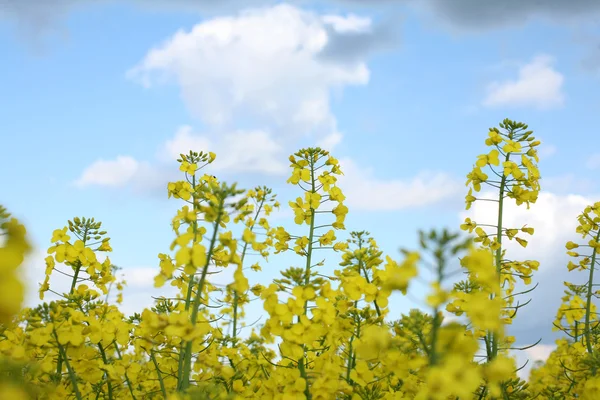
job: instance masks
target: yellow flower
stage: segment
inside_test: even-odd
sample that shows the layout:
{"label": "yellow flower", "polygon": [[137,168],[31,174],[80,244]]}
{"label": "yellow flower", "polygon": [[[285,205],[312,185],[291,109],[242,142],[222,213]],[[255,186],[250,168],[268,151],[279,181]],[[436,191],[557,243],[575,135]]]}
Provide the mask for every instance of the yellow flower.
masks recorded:
{"label": "yellow flower", "polygon": [[505,145],[503,147],[503,151],[506,153],[516,152],[520,152],[521,150],[521,143],[510,140],[507,140]]}
{"label": "yellow flower", "polygon": [[408,254],[404,262],[400,265],[393,260],[388,256],[386,256],[386,261],[385,270],[380,272],[380,276],[383,282],[384,288],[391,290],[399,290],[405,294],[410,280],[417,275],[417,269],[416,264],[420,258],[420,254],[412,252]]}
{"label": "yellow flower", "polygon": [[500,162],[498,157],[499,155],[499,151],[495,149],[492,149],[488,155],[482,155],[478,156],[478,160],[475,164],[479,167],[484,167],[487,165],[493,165],[498,166]]}
{"label": "yellow flower", "polygon": [[472,203],[476,201],[477,200],[476,197],[472,196],[472,189],[470,188],[468,193],[465,199],[466,205],[466,210],[469,210],[471,207]]}
{"label": "yellow flower", "polygon": [[436,281],[432,283],[433,292],[427,296],[427,302],[431,307],[436,308],[440,306],[447,301],[448,297],[448,293],[442,289],[439,282]]}
{"label": "yellow flower", "polygon": [[460,229],[463,230],[468,230],[469,233],[472,233],[475,228],[477,227],[477,223],[469,218],[465,218],[465,223],[460,225]]}
{"label": "yellow flower", "polygon": [[186,161],[183,161],[180,166],[180,171],[184,172],[190,175],[194,175],[197,169],[197,165],[194,163],[190,163]]}
{"label": "yellow flower", "polygon": [[53,243],[60,242],[58,241],[66,242],[70,240],[70,236],[66,233],[67,231],[67,227],[62,228],[64,229],[58,229],[54,230],[52,235],[51,242]]}

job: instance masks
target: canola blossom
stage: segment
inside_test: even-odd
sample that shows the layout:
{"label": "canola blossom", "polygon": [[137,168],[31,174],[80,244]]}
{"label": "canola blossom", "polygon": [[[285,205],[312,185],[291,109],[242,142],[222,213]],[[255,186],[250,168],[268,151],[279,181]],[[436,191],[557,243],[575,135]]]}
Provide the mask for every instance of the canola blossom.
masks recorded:
{"label": "canola blossom", "polygon": [[[301,149],[289,157],[291,173],[287,182],[297,188],[298,197],[288,203],[296,225],[293,232],[272,224],[271,213],[281,206],[270,187],[243,190],[200,170],[209,169],[217,154],[191,151],[178,159],[184,180],[168,183],[167,194],[183,204],[172,219],[174,238],[167,251],[159,253],[154,284],[157,288],[169,285],[179,289],[176,298],[158,298],[153,306],[127,316],[119,309],[126,281],[117,279],[118,269],[106,255],[113,249],[100,221],[77,217],[52,233],[39,288],[40,306],[22,309],[24,285],[19,272],[25,256],[31,251],[25,227],[0,206],[0,399],[266,399],[297,400],[420,399],[600,399],[599,323],[595,300],[600,295],[594,277],[600,243],[600,202],[588,206],[578,218],[580,241],[567,241],[568,270],[585,271],[588,280],[580,284],[568,283],[553,325],[565,333],[547,362],[533,368],[529,381],[521,380],[513,353],[516,339],[505,332],[523,306],[518,297],[533,290],[530,282],[541,264],[534,260],[514,260],[506,250],[507,240],[526,247],[534,226],[505,226],[503,215],[507,201],[527,208],[537,200],[540,189],[537,148],[540,144],[525,124],[506,119],[487,134],[487,152],[478,156],[467,178],[466,210],[478,201],[493,201],[498,210],[495,225],[479,224],[467,217],[460,228],[465,234],[443,230],[419,231],[419,249],[403,250],[401,259],[383,253],[368,231],[346,232],[345,220],[349,211],[338,179],[344,168],[329,152],[320,148]],[[391,294],[406,295],[425,267],[432,274],[426,309],[395,316],[390,310]],[[251,284],[253,271],[261,271],[272,254],[292,253],[299,262],[268,284]],[[267,316],[258,327],[246,320],[246,305],[258,300]],[[58,294],[51,288],[55,274],[71,276],[70,291]],[[213,273],[232,268],[233,281],[222,287],[211,283]],[[482,198],[479,194],[485,184],[493,188],[493,198]],[[48,291],[59,296],[59,300],[43,301]],[[455,281],[457,263],[463,278]],[[261,260],[249,263],[250,253]]]}

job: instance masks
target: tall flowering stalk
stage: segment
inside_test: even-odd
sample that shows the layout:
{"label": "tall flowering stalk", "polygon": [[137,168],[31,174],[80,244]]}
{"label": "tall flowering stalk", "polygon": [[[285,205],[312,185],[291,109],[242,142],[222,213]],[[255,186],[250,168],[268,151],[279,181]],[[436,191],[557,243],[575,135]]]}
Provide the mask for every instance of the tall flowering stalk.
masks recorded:
{"label": "tall flowering stalk", "polygon": [[[307,228],[297,236],[268,223],[267,216],[277,204],[271,190],[262,186],[245,192],[198,171],[216,159],[213,153],[191,152],[178,159],[185,179],[168,184],[168,194],[187,203],[173,217],[172,255],[159,254],[160,271],[155,277],[156,288],[168,283],[178,289],[177,296],[157,298],[153,306],[126,318],[108,294],[115,284],[119,292],[125,283],[114,278],[116,268],[107,260],[99,263],[96,253],[112,250],[95,219],[74,219],[69,226],[54,232],[47,262],[47,277],[40,289],[41,296],[50,289],[50,275],[57,271],[71,276],[70,290],[58,300],[15,313],[21,299],[15,271],[27,249],[24,228],[0,212],[0,232],[8,233],[0,248],[0,274],[6,278],[0,283],[14,298],[0,293],[0,397],[55,399],[76,398],[189,400],[194,399],[406,399],[429,400],[466,399],[594,399],[600,396],[597,349],[600,332],[594,304],[594,268],[599,237],[600,203],[585,209],[577,232],[591,238],[586,244],[567,243],[569,254],[582,260],[567,267],[586,271],[588,281],[583,285],[568,284],[569,303],[559,310],[560,321],[565,319],[574,341],[562,340],[545,367],[535,369],[531,387],[517,377],[515,362],[507,353],[515,339],[504,336],[504,326],[511,322],[521,305],[513,303],[517,278],[528,284],[537,261],[506,261],[504,237],[526,245],[521,233],[533,234],[532,227],[515,229],[502,226],[507,197],[528,205],[537,199],[539,177],[535,147],[539,144],[523,124],[505,120],[498,129],[492,128],[487,142],[491,152],[480,156],[468,182],[467,210],[473,201],[492,200],[499,206],[496,225],[483,225],[467,219],[461,228],[477,234],[472,243],[446,231],[420,232],[420,251],[404,251],[401,263],[384,254],[367,231],[352,231],[346,241],[338,240],[348,210],[336,177],[341,173],[337,160],[320,148],[302,149],[290,157],[292,172],[288,182],[299,187],[303,194],[290,203],[296,224]],[[421,266],[429,266],[434,276],[427,302],[432,313],[416,310],[397,317],[389,316],[393,294],[406,295]],[[251,265],[248,256],[294,251],[302,264],[285,269],[269,286],[251,285],[245,271],[261,269],[259,261]],[[241,334],[251,293],[261,300],[269,318],[248,336]],[[449,290],[447,284],[456,256],[467,277]],[[211,283],[211,276],[232,267],[233,281],[223,286]],[[484,182],[498,189],[498,198],[484,199],[475,197]],[[339,268],[333,269],[321,250],[340,252]],[[240,224],[237,239],[229,228],[231,222]],[[461,318],[444,319],[443,308]],[[479,358],[480,342],[485,346],[484,363]],[[581,255],[574,250],[588,245],[589,251]]]}
{"label": "tall flowering stalk", "polygon": [[[596,306],[591,300],[598,297],[599,292],[595,290],[594,277],[595,270],[598,263],[598,254],[600,250],[600,201],[588,207],[578,217],[579,224],[576,230],[584,239],[589,238],[587,244],[580,244],[570,241],[566,245],[568,256],[579,260],[575,263],[570,260],[567,266],[569,271],[587,271],[587,281],[582,285],[565,282],[567,289],[563,298],[563,303],[558,310],[555,327],[564,331],[577,342],[582,341],[589,355],[593,356],[596,344],[592,333],[594,324],[598,321]],[[579,253],[583,250],[576,251],[577,248],[586,249],[584,254]],[[566,322],[566,326],[560,326],[563,318]],[[596,366],[591,370],[595,373]]]}
{"label": "tall flowering stalk", "polygon": [[349,247],[342,253],[342,261],[339,265],[344,269],[333,271],[339,283],[339,293],[347,299],[345,307],[339,307],[338,318],[344,320],[347,324],[346,330],[351,334],[343,343],[340,350],[343,355],[345,370],[344,374],[346,381],[353,391],[364,397],[375,396],[377,386],[374,382],[374,375],[371,370],[372,366],[357,358],[356,344],[364,332],[374,327],[386,327],[385,318],[389,311],[388,307],[391,290],[381,287],[381,276],[383,260],[381,257],[383,253],[379,248],[375,240],[365,231],[352,231],[347,242]]}
{"label": "tall flowering stalk", "polygon": [[[272,239],[269,233],[270,226],[267,218],[272,212],[274,208],[279,208],[279,204],[276,200],[276,195],[272,194],[272,189],[262,186],[248,191],[246,195],[249,201],[242,209],[240,213],[234,220],[234,222],[243,222],[244,228],[241,239],[244,244],[241,251],[240,262],[234,274],[234,282],[227,287],[227,293],[231,298],[231,312],[232,316],[231,327],[232,330],[231,337],[234,347],[238,339],[239,321],[243,315],[242,306],[248,302],[249,283],[243,272],[244,266],[244,262],[248,253],[253,250],[266,260],[269,255],[269,248],[272,244]],[[255,271],[259,271],[261,268],[258,262],[253,264],[250,268]],[[258,241],[257,236],[258,231],[266,236],[264,241]]]}
{"label": "tall flowering stalk", "polygon": [[[323,337],[327,335],[327,326],[333,322],[329,317],[335,314],[333,293],[327,281],[320,277],[316,269],[322,262],[314,263],[315,250],[326,248],[340,250],[346,247],[345,243],[335,243],[336,237],[335,230],[344,229],[344,221],[348,208],[342,203],[345,198],[336,183],[336,175],[341,174],[337,160],[326,151],[319,148],[301,149],[289,158],[293,170],[288,182],[299,187],[305,195],[289,202],[295,216],[294,220],[296,224],[309,226],[305,235],[295,236],[288,234],[282,226],[271,231],[275,241],[276,252],[287,251],[289,247],[288,241],[294,240],[294,252],[306,259],[302,268],[292,267],[282,272],[283,278],[278,280],[263,292],[264,308],[271,316],[260,331],[265,337],[272,338],[275,333],[283,339],[280,346],[282,357],[290,360],[297,370],[299,375],[295,385],[307,399],[312,398],[311,387],[315,389],[319,388],[319,382],[310,382],[309,364],[315,362],[314,357],[319,354],[323,357],[330,354],[323,350],[324,343]],[[317,214],[333,214],[335,221],[317,224]],[[286,304],[280,304],[276,291],[281,291],[293,296]],[[316,307],[312,308],[311,303],[316,299]],[[323,347],[322,351],[317,351],[314,347]],[[314,324],[321,319],[321,326]],[[322,298],[317,299],[320,290]],[[332,203],[331,208],[323,208]]]}
{"label": "tall flowering stalk", "polygon": [[[155,286],[160,287],[167,281],[174,278],[182,296],[178,299],[182,306],[171,312],[169,325],[173,325],[172,332],[180,337],[177,370],[177,389],[183,393],[190,387],[193,355],[199,350],[194,347],[201,343],[209,343],[206,337],[212,330],[209,324],[206,312],[208,304],[207,291],[207,278],[210,265],[226,267],[231,264],[239,265],[240,259],[237,253],[237,241],[232,238],[230,230],[219,234],[219,230],[225,228],[230,219],[230,212],[241,209],[247,201],[246,197],[236,201],[230,199],[243,193],[235,187],[218,182],[214,176],[209,175],[197,176],[197,171],[212,162],[216,157],[214,153],[191,152],[187,155],[181,154],[180,169],[186,176],[186,180],[168,184],[169,197],[172,195],[190,204],[192,208],[187,205],[180,209],[173,221],[173,228],[177,235],[171,246],[171,250],[177,249],[174,260],[164,254],[159,254],[161,271],[155,278]],[[208,246],[203,246],[202,241],[208,232]],[[186,232],[179,232],[182,224],[187,227]],[[199,224],[203,221],[207,226]],[[179,274],[174,277],[176,270]]]}
{"label": "tall flowering stalk", "polygon": [[[52,331],[57,352],[56,379],[59,383],[62,379],[63,369],[66,367],[69,380],[77,393],[78,380],[74,378],[76,369],[80,370],[78,363],[68,363],[68,344],[79,347],[84,344],[88,332],[90,342],[95,345],[105,367],[113,364],[112,355],[105,350],[113,345],[110,341],[94,340],[95,336],[93,328],[112,316],[107,307],[97,302],[100,295],[95,288],[107,297],[114,282],[118,288],[117,302],[121,304],[124,281],[118,282],[114,274],[118,268],[112,264],[108,256],[101,264],[97,258],[96,252],[111,252],[110,238],[106,237],[106,231],[101,230],[102,223],[92,218],[76,217],[68,222],[68,226],[54,231],[51,240],[53,244],[48,250],[49,256],[46,257],[46,277],[39,290],[40,299],[44,298],[45,292],[51,291],[61,299],[52,309],[40,310],[40,317],[53,325],[55,320],[76,316],[74,324],[67,323]],[[54,271],[71,278],[71,284],[68,293],[58,293],[50,289],[49,282]],[[113,379],[106,371],[101,382],[94,390],[99,393],[106,390],[107,398],[113,399],[115,393]],[[124,346],[128,344],[128,329],[122,328],[122,334],[119,343]],[[58,264],[63,264],[68,268],[65,272]],[[76,239],[71,244],[71,234]],[[74,308],[71,313],[68,307]],[[106,389],[102,388],[106,383]]]}
{"label": "tall flowering stalk", "polygon": [[567,254],[575,260],[567,263],[567,270],[583,273],[587,279],[581,284],[565,282],[566,289],[554,323],[554,330],[562,330],[568,337],[556,341],[557,348],[550,356],[545,365],[532,371],[532,384],[549,398],[567,397],[592,399],[600,397],[600,358],[599,354],[600,340],[600,322],[595,301],[600,295],[597,289],[595,271],[599,263],[600,239],[600,201],[586,207],[577,218],[578,224],[576,231],[586,242],[580,244],[569,240],[566,244]]}
{"label": "tall flowering stalk", "polygon": [[[475,231],[475,242],[480,244],[480,248],[493,254],[497,280],[502,291],[486,293],[493,305],[502,308],[502,324],[494,324],[483,331],[477,333],[484,342],[487,362],[491,362],[503,351],[509,349],[515,338],[509,337],[503,338],[503,324],[511,324],[521,304],[514,305],[516,277],[526,285],[530,284],[533,270],[537,270],[539,262],[527,260],[523,262],[506,260],[503,239],[515,240],[523,247],[527,247],[527,240],[520,238],[519,233],[533,234],[534,229],[526,226],[519,228],[508,228],[504,226],[503,217],[507,198],[513,199],[517,205],[536,203],[540,187],[540,175],[536,164],[539,160],[536,149],[540,143],[525,124],[506,119],[498,125],[503,131],[497,128],[490,128],[486,145],[492,148],[489,153],[480,155],[473,169],[467,176],[468,193],[466,197],[466,210],[476,201],[491,201],[497,204],[496,224],[481,224],[467,218],[460,228],[471,233]],[[476,284],[469,280],[456,286],[456,292],[462,292],[462,298],[450,304],[447,310],[460,315],[464,312],[473,316],[476,310],[470,310],[466,298],[483,295]],[[482,183],[497,189],[497,198],[486,198],[476,197],[473,192],[480,192]],[[492,177],[483,171],[484,167],[488,169]],[[477,302],[469,302],[473,307]]]}

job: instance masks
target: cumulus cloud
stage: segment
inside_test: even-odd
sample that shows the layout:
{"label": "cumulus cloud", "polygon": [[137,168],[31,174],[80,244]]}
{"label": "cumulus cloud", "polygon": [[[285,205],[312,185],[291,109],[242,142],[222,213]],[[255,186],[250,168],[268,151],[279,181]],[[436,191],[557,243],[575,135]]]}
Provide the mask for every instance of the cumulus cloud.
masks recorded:
{"label": "cumulus cloud", "polygon": [[79,179],[75,182],[76,186],[81,187],[92,185],[119,187],[123,186],[131,180],[139,171],[141,167],[140,162],[129,156],[118,156],[113,160],[109,160],[99,159],[86,168]]}
{"label": "cumulus cloud", "polygon": [[[86,6],[108,4],[109,0],[54,0],[51,4],[44,0],[3,0],[0,7],[0,18],[15,22],[20,31],[31,36],[47,34],[62,28],[58,22],[69,14],[74,8]],[[135,6],[146,9],[162,11],[182,11],[209,17],[219,14],[235,12],[243,8],[262,6],[271,6],[277,4],[278,0],[222,0],[218,1],[210,0],[124,0]],[[337,30],[345,32],[356,33],[358,26],[365,28],[364,18],[352,15],[347,19],[337,20],[338,16],[326,16],[325,22],[336,25]],[[312,5],[316,3],[305,0],[290,2],[300,5]],[[331,3],[341,3],[352,4],[346,0],[332,0]],[[362,33],[374,34],[370,29],[361,29]],[[371,1],[370,6],[377,5],[377,1]]]}
{"label": "cumulus cloud", "polygon": [[[287,168],[283,161],[286,154],[297,148],[299,141],[314,143],[331,151],[344,138],[337,128],[337,121],[331,110],[330,92],[351,85],[364,85],[370,79],[365,57],[372,49],[368,43],[344,44],[347,48],[335,56],[331,51],[343,35],[376,35],[371,19],[350,14],[345,16],[329,14],[323,16],[284,4],[273,7],[244,10],[234,16],[218,17],[201,22],[188,31],[180,31],[148,52],[142,60],[127,73],[132,80],[149,87],[173,81],[179,85],[184,102],[192,114],[200,118],[207,126],[204,133],[195,133],[190,126],[184,126],[158,150],[158,161],[171,161],[191,149],[216,152],[218,157],[214,165],[215,170],[275,174],[283,173]],[[121,156],[114,160],[99,160],[88,168],[77,182],[80,187],[88,185],[122,186],[138,180],[142,170],[158,169],[152,165],[143,164],[130,157]],[[245,126],[261,127],[255,129],[237,128],[238,121],[243,121]]]}
{"label": "cumulus cloud", "polygon": [[338,15],[324,15],[322,19],[324,23],[332,26],[336,32],[345,33],[353,33],[368,32],[371,28],[371,20],[368,18],[358,16],[351,14],[346,17],[342,17]]}
{"label": "cumulus cloud", "polygon": [[273,7],[245,10],[235,16],[214,18],[198,24],[189,31],[179,31],[164,43],[150,50],[142,60],[127,73],[130,78],[149,87],[174,79],[180,87],[184,101],[191,113],[209,125],[220,126],[240,117],[250,120],[257,126],[271,126],[278,136],[300,136],[310,132],[320,138],[335,132],[335,119],[330,110],[330,90],[350,85],[365,85],[369,79],[369,71],[364,60],[350,64],[329,60],[325,62],[319,57],[330,39],[326,25],[331,26],[339,34],[362,29],[370,24],[370,20],[349,16],[322,16],[285,4]]}
{"label": "cumulus cloud", "polygon": [[[523,248],[514,241],[505,242],[507,247],[515,257],[530,257],[534,256],[543,263],[547,263],[547,267],[541,266],[539,271],[543,272],[555,267],[551,262],[559,254],[564,255],[564,243],[574,236],[577,223],[576,218],[588,204],[594,203],[591,199],[577,195],[570,195],[560,196],[546,192],[541,192],[536,203],[531,205],[529,211],[525,205],[517,206],[513,199],[506,199],[503,211],[503,220],[506,227],[520,228],[525,224],[535,228],[535,234],[528,239],[529,243],[528,248]],[[480,224],[496,224],[497,216],[497,203],[485,201],[476,201],[470,210],[461,212],[461,221],[468,217]],[[494,199],[498,193],[484,192],[476,196],[480,198]]]}
{"label": "cumulus cloud", "polygon": [[[86,168],[78,179],[73,182],[76,187],[81,188],[92,186],[115,188],[127,187],[136,191],[145,192],[164,189],[167,182],[180,179],[179,172],[172,167],[172,162],[179,158],[181,153],[187,154],[190,150],[198,152],[216,152],[217,158],[211,166],[211,170],[230,173],[235,172],[275,175],[284,175],[288,168],[282,145],[273,139],[269,133],[259,130],[238,130],[217,135],[194,132],[192,127],[184,125],[177,130],[174,135],[159,146],[156,153],[156,159],[151,162],[141,162],[130,156],[119,156],[111,160],[99,159]],[[340,140],[332,133],[333,137],[325,137],[323,144],[332,147]]]}
{"label": "cumulus cloud", "polygon": [[529,106],[541,109],[547,109],[562,106],[564,102],[564,95],[562,91],[564,79],[563,75],[555,70],[552,65],[554,61],[552,57],[545,55],[540,55],[535,57],[531,62],[521,67],[516,80],[497,81],[490,84],[487,89],[488,93],[483,103],[487,107],[504,106]]}
{"label": "cumulus cloud", "polygon": [[378,179],[374,174],[372,169],[358,166],[351,159],[341,159],[340,162],[344,175],[339,178],[339,184],[346,196],[348,205],[354,209],[377,211],[390,211],[431,205],[456,196],[465,187],[458,180],[442,172],[435,173],[429,172],[424,172],[409,180],[386,180]]}
{"label": "cumulus cloud", "polygon": [[119,188],[128,188],[136,192],[146,193],[150,191],[164,190],[166,184],[177,177],[177,172],[163,166],[144,161],[138,161],[134,157],[120,155],[112,159],[98,159],[84,169],[79,178],[72,182],[73,186],[81,189],[94,186],[98,187]]}
{"label": "cumulus cloud", "polygon": [[343,137],[341,133],[337,132],[334,132],[322,139],[317,142],[317,146],[328,151],[332,151],[341,141]]}
{"label": "cumulus cloud", "polygon": [[373,25],[370,19],[349,14],[347,17],[341,17],[337,15],[327,15],[323,17],[328,35],[328,40],[326,45],[320,53],[320,58],[325,61],[330,60],[337,62],[356,63],[364,59],[365,55],[379,51],[383,51],[391,49],[397,46],[400,42],[398,28],[399,24],[397,19],[393,21],[390,20]]}
{"label": "cumulus cloud", "polygon": [[179,128],[172,139],[167,140],[158,153],[159,160],[170,161],[179,158],[181,153],[187,153],[191,150],[196,151],[211,151],[217,153],[217,158],[211,167],[216,171],[241,172],[256,172],[268,174],[281,174],[287,170],[287,165],[281,162],[286,159],[282,146],[274,140],[268,132],[258,130],[246,131],[240,130],[219,135],[207,135],[194,132],[192,127],[186,125]]}

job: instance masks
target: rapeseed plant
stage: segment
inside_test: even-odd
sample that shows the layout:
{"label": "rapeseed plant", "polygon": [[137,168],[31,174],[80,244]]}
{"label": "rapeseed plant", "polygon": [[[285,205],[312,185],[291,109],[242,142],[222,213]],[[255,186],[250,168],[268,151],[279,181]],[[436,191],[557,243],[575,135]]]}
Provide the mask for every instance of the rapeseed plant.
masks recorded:
{"label": "rapeseed plant", "polygon": [[[568,241],[568,254],[577,259],[566,267],[588,273],[585,285],[569,284],[555,324],[571,338],[558,340],[556,349],[545,364],[534,369],[529,384],[517,377],[518,366],[510,355],[515,339],[505,333],[523,304],[515,304],[516,292],[517,279],[527,286],[540,263],[533,260],[517,261],[506,258],[505,238],[528,246],[523,234],[533,235],[534,227],[505,227],[504,211],[507,200],[528,206],[536,201],[540,190],[536,140],[525,124],[504,119],[499,128],[491,128],[486,142],[490,152],[479,156],[467,178],[466,210],[477,200],[497,203],[497,218],[493,226],[466,219],[460,228],[475,237],[463,237],[447,230],[419,232],[419,250],[403,250],[400,261],[383,253],[368,231],[345,232],[346,198],[337,183],[342,170],[337,159],[321,148],[302,149],[290,156],[291,175],[287,181],[300,192],[290,204],[297,232],[270,224],[270,213],[280,206],[270,188],[262,186],[246,191],[219,181],[214,175],[200,172],[216,159],[215,153],[191,152],[177,159],[185,179],[167,184],[167,195],[185,203],[171,220],[175,237],[168,252],[159,253],[155,287],[169,284],[179,290],[175,298],[157,298],[153,306],[127,317],[119,310],[125,281],[116,279],[117,268],[107,256],[101,263],[98,256],[112,251],[107,233],[94,218],[76,218],[52,234],[44,279],[39,288],[40,300],[50,291],[58,298],[33,308],[21,308],[24,290],[17,271],[29,249],[25,228],[0,207],[0,230],[5,238],[0,249],[0,397],[51,399],[350,399],[596,399],[600,392],[598,342],[600,331],[595,305],[594,268],[600,241],[600,202],[583,210],[576,232],[589,239],[585,244]],[[426,301],[430,310],[415,309],[401,316],[390,315],[391,294],[406,294],[423,267],[430,267],[433,277]],[[248,266],[247,256],[251,250],[267,261],[271,254],[288,253],[298,257],[300,264],[281,271],[281,276],[268,285],[251,285],[247,270],[261,270],[261,260]],[[245,307],[252,299],[261,301],[268,318],[244,337],[239,330],[245,326]],[[50,279],[55,272],[72,278],[68,293],[53,292]],[[233,281],[221,288],[211,283],[212,275],[228,268],[233,269]],[[452,284],[450,267],[458,260],[465,279]],[[484,184],[497,189],[497,196],[488,200],[477,196]],[[233,224],[240,224],[240,237],[233,236]],[[443,311],[457,317],[448,322]],[[109,300],[116,288],[116,301]]]}

